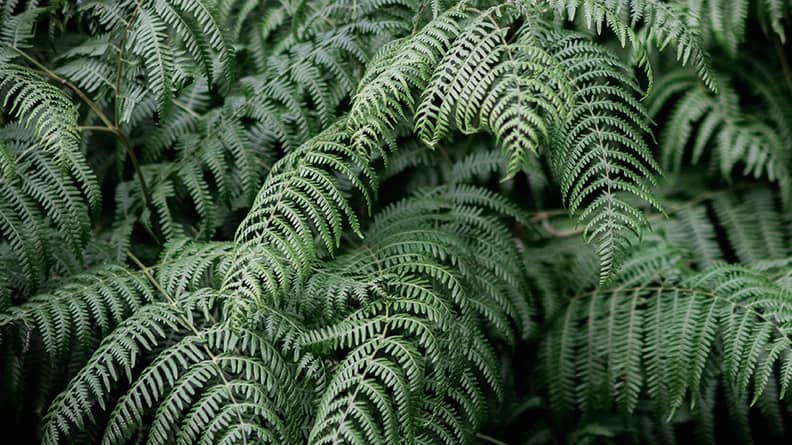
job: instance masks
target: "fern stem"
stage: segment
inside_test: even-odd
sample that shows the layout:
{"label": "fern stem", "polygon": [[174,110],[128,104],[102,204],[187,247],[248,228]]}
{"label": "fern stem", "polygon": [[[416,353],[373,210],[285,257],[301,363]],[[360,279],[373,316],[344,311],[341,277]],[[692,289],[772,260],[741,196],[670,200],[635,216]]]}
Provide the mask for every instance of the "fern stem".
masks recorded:
{"label": "fern stem", "polygon": [[792,71],[786,54],[777,37],[773,39],[776,52],[778,55],[782,68],[787,86],[790,92],[792,92]]}
{"label": "fern stem", "polygon": [[481,433],[476,433],[476,437],[483,440],[484,441],[497,445],[508,445],[507,443],[485,434]]}
{"label": "fern stem", "polygon": [[78,129],[80,131],[89,131],[106,132],[114,134],[116,133],[111,129],[107,127],[103,126],[79,126]]}
{"label": "fern stem", "polygon": [[8,44],[3,44],[7,47],[11,49],[46,75],[75,93],[96,115],[106,127],[108,132],[115,134],[126,150],[128,156],[132,164],[144,195],[144,200],[147,206],[153,211],[154,207],[149,188],[146,182],[137,158],[131,145],[127,137],[117,126],[113,124],[105,113],[99,108],[98,104],[91,99],[78,87],[66,79],[60,76],[24,52],[15,47]]}
{"label": "fern stem", "polygon": [[126,135],[118,128],[114,127],[112,130],[124,146],[127,152],[127,154],[138,178],[143,193],[146,206],[153,211],[155,209],[151,195],[136,155]]}
{"label": "fern stem", "polygon": [[[120,107],[119,96],[121,76],[121,68],[123,61],[124,50],[128,36],[129,30],[134,19],[134,15],[126,25],[120,46],[117,48],[118,54],[114,85],[114,119],[115,127],[119,127],[118,117],[120,114]],[[134,14],[138,14],[138,9],[136,9]]]}
{"label": "fern stem", "polygon": [[[374,359],[378,352],[382,349],[382,345],[378,345],[369,355],[366,360],[365,365],[361,371],[356,377],[355,388],[354,392],[350,396],[349,401],[344,412],[337,422],[338,425],[343,425],[351,414],[354,403],[358,396],[362,387],[359,382],[363,381],[368,373]],[[385,319],[384,326],[379,338],[383,341],[387,338],[388,330],[389,314],[388,307],[386,304],[385,309]],[[336,430],[332,443],[339,443],[341,431],[340,428]]]}
{"label": "fern stem", "polygon": [[[714,199],[722,195],[751,188],[748,183],[742,183],[727,188],[701,193],[686,200],[674,201],[669,201],[667,205],[669,211],[652,213],[647,214],[647,220],[652,221],[666,219],[679,212],[696,206],[703,203]],[[558,229],[550,223],[554,218],[563,216],[569,213],[567,209],[551,209],[529,213],[531,221],[541,223],[543,229],[549,233],[552,237],[563,238],[577,235],[584,232],[583,228],[563,229]]]}
{"label": "fern stem", "polygon": [[175,105],[192,116],[192,117],[196,119],[200,119],[201,116],[191,109],[186,105],[182,103],[178,100],[174,98],[173,103]]}

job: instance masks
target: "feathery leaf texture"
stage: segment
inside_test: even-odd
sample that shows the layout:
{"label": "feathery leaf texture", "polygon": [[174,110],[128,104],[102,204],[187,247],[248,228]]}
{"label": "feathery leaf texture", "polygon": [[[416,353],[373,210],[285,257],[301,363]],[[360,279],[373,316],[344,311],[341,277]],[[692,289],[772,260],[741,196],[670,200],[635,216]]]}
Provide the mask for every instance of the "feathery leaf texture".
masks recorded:
{"label": "feathery leaf texture", "polygon": [[[742,394],[751,388],[753,403],[758,401],[772,379],[785,392],[790,383],[789,376],[775,377],[776,366],[784,366],[790,355],[790,334],[788,327],[789,290],[778,285],[761,273],[748,267],[717,263],[701,272],[686,271],[681,255],[670,255],[664,251],[670,248],[662,244],[634,254],[611,287],[573,296],[554,321],[544,349],[543,366],[552,382],[551,397],[558,409],[596,410],[611,403],[628,412],[634,411],[643,392],[647,392],[666,414],[679,409],[689,394],[696,394],[708,384],[705,369],[709,363],[722,363],[723,378],[730,389]],[[724,348],[714,348],[717,340]]]}
{"label": "feathery leaf texture", "polygon": [[46,443],[277,444],[640,443],[782,438],[790,425],[788,392],[792,378],[792,228],[788,149],[792,141],[792,80],[785,44],[791,4],[785,0],[553,0],[476,1],[354,0],[92,0],[76,2],[0,1],[0,395],[0,416],[22,426],[23,441]]}
{"label": "feathery leaf texture", "polygon": [[647,223],[643,212],[622,195],[636,197],[659,209],[660,205],[653,197],[646,183],[653,184],[653,175],[659,170],[643,137],[649,130],[646,114],[636,96],[639,88],[627,73],[627,69],[601,48],[575,36],[549,36],[558,58],[563,60],[570,75],[576,106],[565,120],[555,128],[557,145],[552,148],[552,164],[560,183],[562,192],[571,214],[581,209],[577,222],[585,224],[585,235],[588,241],[596,244],[601,263],[600,281],[605,282],[619,263],[620,257]]}

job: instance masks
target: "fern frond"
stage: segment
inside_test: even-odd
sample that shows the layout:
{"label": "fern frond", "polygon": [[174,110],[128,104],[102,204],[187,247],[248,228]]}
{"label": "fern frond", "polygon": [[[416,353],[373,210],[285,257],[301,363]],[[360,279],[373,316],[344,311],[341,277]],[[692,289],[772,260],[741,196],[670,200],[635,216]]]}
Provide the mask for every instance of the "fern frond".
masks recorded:
{"label": "fern frond", "polygon": [[585,224],[586,241],[596,243],[601,262],[600,280],[605,283],[633,238],[640,237],[642,228],[647,224],[644,214],[622,195],[631,195],[659,209],[659,205],[645,184],[653,182],[653,175],[659,170],[644,139],[644,134],[649,132],[645,111],[636,98],[639,89],[622,64],[601,48],[573,34],[551,36],[552,53],[561,60],[568,72],[576,106],[554,131],[556,136],[552,152],[553,168],[560,181],[561,189],[571,215],[582,209],[577,222]]}
{"label": "fern frond", "polygon": [[129,40],[128,49],[145,61],[145,65],[151,88],[158,101],[160,114],[167,115],[166,108],[173,99],[173,56],[171,49],[166,40],[167,34],[167,25],[147,9],[140,9],[136,14],[133,26],[136,31],[133,38]]}
{"label": "fern frond", "polygon": [[168,294],[178,298],[182,293],[197,290],[203,287],[215,287],[225,272],[228,266],[228,259],[233,247],[229,242],[216,242],[200,243],[188,238],[173,240],[165,246],[164,251],[157,266],[156,275],[158,282]]}
{"label": "fern frond", "polygon": [[409,120],[415,111],[416,91],[422,91],[427,87],[431,74],[454,39],[461,31],[459,22],[468,16],[463,9],[454,8],[435,18],[414,35],[408,38],[394,41],[384,46],[370,63],[354,97],[348,123],[348,127],[354,146],[360,148],[378,144],[401,122]]}
{"label": "fern frond", "polygon": [[294,425],[300,425],[300,409],[301,388],[286,382],[293,381],[293,366],[281,358],[279,352],[265,339],[252,332],[233,334],[225,327],[221,325],[208,328],[195,335],[186,336],[158,355],[120,399],[110,416],[102,443],[113,444],[131,437],[134,430],[142,427],[143,413],[157,407],[149,435],[151,443],[169,443],[175,439],[191,443],[213,443],[227,440],[227,435],[242,436],[264,442],[280,443],[294,441],[298,431]]}
{"label": "fern frond", "polygon": [[56,361],[67,354],[80,354],[79,350],[72,349],[72,345],[79,347],[92,343],[94,338],[101,338],[114,327],[145,304],[154,300],[153,293],[150,285],[142,276],[130,272],[119,266],[109,266],[104,269],[75,276],[52,292],[36,295],[19,306],[14,306],[5,311],[0,320],[0,327],[8,329],[10,326],[27,327],[29,335],[38,336],[51,360]]}
{"label": "fern frond", "polygon": [[[119,100],[117,112],[121,115],[119,122],[128,122],[138,102],[148,89],[156,98],[159,113],[164,117],[171,108],[175,93],[183,84],[180,68],[181,47],[185,50],[186,59],[197,66],[198,78],[203,77],[211,84],[217,80],[214,71],[216,59],[225,75],[226,81],[230,81],[232,76],[230,44],[227,42],[213,3],[202,0],[156,0],[111,2],[103,0],[96,0],[80,5],[80,10],[97,19],[94,28],[113,36],[114,48],[106,54],[113,62],[113,89],[120,88],[124,90],[114,91]],[[137,86],[135,76],[138,62],[144,67],[147,84]]]}
{"label": "fern frond", "polygon": [[718,219],[720,226],[724,228],[728,240],[738,259],[746,264],[754,263],[760,260],[778,259],[788,255],[784,241],[784,229],[780,222],[782,218],[777,211],[774,202],[774,197],[768,193],[757,190],[748,193],[738,201],[732,196],[726,195],[717,197],[713,202],[713,207]]}
{"label": "fern frond", "polygon": [[767,23],[779,37],[782,43],[786,43],[786,34],[783,21],[788,21],[790,10],[790,6],[782,1],[776,0],[762,0],[760,4],[760,15],[763,26],[767,26]]}
{"label": "fern frond", "polygon": [[[438,436],[453,444],[455,437],[465,441],[471,431],[463,425],[480,421],[486,407],[480,387],[486,386],[502,397],[497,367],[489,342],[483,335],[482,325],[489,326],[509,341],[513,323],[525,334],[530,325],[531,312],[522,302],[522,282],[516,269],[502,269],[496,258],[515,247],[498,222],[481,214],[485,208],[509,213],[510,206],[484,191],[461,186],[431,190],[389,208],[376,218],[366,236],[366,245],[336,259],[307,283],[304,307],[317,305],[332,324],[304,332],[303,348],[328,347],[348,351],[323,393],[309,441],[316,443],[395,441],[403,436],[422,442]],[[421,409],[429,418],[409,414]]]}
{"label": "fern frond", "polygon": [[9,1],[4,4],[4,8],[0,13],[0,62],[6,63],[17,56],[16,50],[23,50],[31,47],[34,36],[34,28],[40,16],[47,12],[46,8],[37,6],[36,2],[32,2],[25,7],[21,12],[14,14],[16,6],[15,1]]}
{"label": "fern frond", "polygon": [[21,66],[9,63],[0,66],[0,101],[3,111],[19,119],[22,125],[33,130],[44,149],[55,156],[63,166],[69,159],[80,155],[77,125],[77,108],[63,91],[48,83],[41,77]]}
{"label": "fern frond", "polygon": [[123,322],[108,336],[102,342],[93,354],[86,365],[71,381],[65,390],[54,399],[43,421],[42,442],[48,444],[57,444],[74,428],[83,429],[95,403],[104,406],[109,394],[117,380],[124,377],[131,382],[133,370],[143,354],[165,340],[169,332],[177,331],[180,313],[172,306],[165,303],[152,303],[141,308]]}
{"label": "fern frond", "polygon": [[335,175],[340,173],[371,206],[370,189],[374,189],[375,177],[369,165],[370,159],[347,146],[347,136],[343,130],[345,123],[343,119],[334,125],[282,159],[274,166],[257,197],[250,212],[237,231],[235,246],[235,259],[224,280],[224,289],[233,289],[247,299],[254,302],[270,298],[276,299],[289,288],[295,276],[299,280],[306,276],[314,257],[314,233],[318,236],[331,253],[339,243],[345,223],[360,234],[358,219]]}
{"label": "fern frond", "polygon": [[640,23],[645,24],[645,32],[641,39],[647,42],[655,42],[660,50],[672,44],[678,60],[684,65],[690,63],[707,87],[713,91],[717,90],[717,81],[712,78],[709,57],[705,51],[699,31],[698,21],[700,16],[693,14],[688,14],[681,2],[666,2],[662,0],[554,0],[549,2],[558,15],[565,16],[571,21],[576,18],[578,10],[586,27],[601,34],[603,24],[612,30],[624,46],[628,39],[641,53],[645,51],[638,42],[634,29]]}
{"label": "fern frond", "polygon": [[[640,393],[645,389],[665,413],[675,412],[689,395],[699,392],[706,363],[725,361],[724,377],[735,394],[745,394],[751,382],[754,402],[761,397],[776,366],[780,365],[790,346],[787,318],[788,291],[779,287],[762,274],[744,267],[718,264],[698,274],[690,273],[678,260],[669,262],[655,248],[636,255],[613,287],[577,295],[555,324],[547,341],[552,351],[545,358],[549,376],[560,375],[566,378],[553,378],[558,387],[559,400],[577,404],[584,410],[595,409],[584,395],[588,391],[606,399],[598,403],[615,403],[628,412],[634,411]],[[600,349],[588,352],[591,362],[569,360],[586,352],[586,344]],[[712,352],[715,338],[723,339],[723,356]],[[790,384],[784,377],[781,381],[782,389]],[[601,370],[595,378],[590,372],[595,369]],[[563,398],[559,394],[573,394]]]}
{"label": "fern frond", "polygon": [[[17,125],[12,124],[0,129],[0,138],[5,140],[5,169],[13,168],[13,176],[0,181],[0,229],[4,239],[8,241],[20,261],[13,271],[25,276],[24,293],[35,288],[32,284],[44,276],[64,248],[79,257],[86,244],[90,229],[90,204],[99,205],[98,185],[92,171],[79,151],[74,155],[67,155],[68,166],[66,170],[46,153],[42,153],[33,132]],[[47,232],[51,226],[58,230],[60,241],[50,243]]]}
{"label": "fern frond", "polygon": [[673,106],[661,139],[661,159],[665,170],[676,172],[682,168],[683,161],[688,155],[694,165],[709,156],[710,165],[728,179],[737,165],[742,164],[742,174],[757,177],[764,176],[774,182],[778,182],[786,202],[789,198],[791,184],[785,141],[761,114],[746,113],[740,106],[740,98],[733,86],[725,79],[719,80],[720,94],[714,95],[700,84],[695,77],[682,71],[673,71],[657,82],[657,94],[652,97],[648,107],[651,114],[656,117],[679,91],[684,93]]}
{"label": "fern frond", "polygon": [[423,99],[416,112],[415,121],[416,133],[427,144],[434,145],[448,132],[452,123],[465,134],[481,130],[491,132],[503,147],[507,161],[507,179],[526,167],[531,153],[535,153],[540,145],[547,143],[549,122],[562,120],[570,104],[571,97],[564,73],[555,59],[541,48],[534,30],[529,27],[520,31],[510,44],[505,38],[508,28],[497,23],[503,14],[507,26],[516,12],[496,7],[482,13],[467,26],[436,69],[431,81],[423,94]]}

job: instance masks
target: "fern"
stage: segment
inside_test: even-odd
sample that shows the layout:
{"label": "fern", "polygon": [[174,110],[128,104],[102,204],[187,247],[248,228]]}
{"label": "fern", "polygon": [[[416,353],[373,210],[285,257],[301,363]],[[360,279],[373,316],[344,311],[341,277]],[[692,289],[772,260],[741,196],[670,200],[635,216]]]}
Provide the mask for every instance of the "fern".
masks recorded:
{"label": "fern", "polygon": [[[137,2],[127,1],[117,2],[91,1],[82,7],[84,11],[95,16],[98,22],[95,26],[104,32],[114,34],[120,38],[119,53],[117,57],[124,58],[124,51],[141,59],[149,82],[148,87],[156,98],[160,113],[167,113],[173,97],[177,72],[168,27],[173,29],[184,47],[203,74],[211,82],[213,78],[213,51],[227,76],[231,75],[229,50],[216,18],[213,8],[201,1],[168,1],[152,0],[154,1]],[[127,102],[129,106],[135,105]]]}
{"label": "fern", "polygon": [[[729,388],[741,395],[752,383],[753,403],[760,398],[777,363],[782,363],[788,354],[789,340],[782,308],[787,292],[762,275],[747,268],[718,264],[700,273],[692,274],[677,265],[670,264],[656,251],[638,254],[617,287],[576,296],[559,316],[548,341],[545,367],[554,380],[559,407],[569,403],[588,411],[609,399],[628,412],[635,409],[640,393],[644,390],[658,402],[660,409],[667,413],[679,409],[688,392],[695,395],[699,390],[708,360],[724,363],[724,378]],[[725,345],[722,352],[713,358],[711,350],[716,337]],[[789,383],[783,375],[779,381],[782,393]],[[587,393],[608,398],[594,401]],[[590,320],[580,329],[578,320]],[[607,338],[620,339],[617,343],[608,342]],[[586,382],[582,385],[577,385],[578,378]]]}
{"label": "fern", "polygon": [[[560,56],[569,61],[575,93],[575,101],[580,104],[558,128],[558,147],[553,149],[553,165],[571,214],[583,208],[578,221],[586,224],[585,233],[588,239],[596,243],[601,260],[600,281],[607,280],[614,265],[619,263],[619,257],[630,244],[630,236],[639,235],[646,221],[641,211],[618,194],[624,192],[644,200],[656,208],[660,207],[645,184],[658,169],[641,135],[649,130],[643,110],[636,98],[637,86],[625,73],[625,68],[598,48],[572,36],[565,38],[559,36],[555,38]],[[605,80],[598,84],[589,80],[595,76]]]}
{"label": "fern", "polygon": [[0,72],[0,90],[4,91],[2,98],[2,105],[9,113],[22,118],[23,125],[34,130],[44,149],[57,155],[62,162],[79,153],[79,140],[77,129],[77,112],[71,101],[58,89],[48,84],[42,79],[19,66],[8,64]]}
{"label": "fern", "polygon": [[[345,219],[353,230],[359,232],[358,218],[344,195],[344,190],[331,173],[336,171],[345,175],[355,189],[370,203],[370,188],[375,178],[366,159],[346,145],[346,138],[341,121],[285,157],[275,165],[253,204],[250,212],[237,231],[235,243],[235,259],[224,280],[223,288],[235,290],[251,301],[261,301],[264,297],[276,299],[290,288],[292,281],[302,279],[308,272],[314,257],[314,232],[318,235],[326,248],[331,251],[339,244]],[[362,179],[358,177],[358,171],[362,172]]]}
{"label": "fern", "polygon": [[310,2],[251,0],[143,0],[60,2],[13,0],[0,4],[0,356],[1,416],[16,425],[24,443],[129,443],[653,443],[776,440],[790,427],[788,394],[792,379],[789,166],[792,79],[785,50],[789,5],[778,0],[596,0],[508,1],[321,0]]}
{"label": "fern", "polygon": [[[592,0],[554,0],[549,3],[557,15],[566,15],[569,20],[576,19],[578,10],[586,28],[593,29],[599,34],[605,24],[618,37],[623,47],[628,40],[638,47],[639,54],[644,51],[638,42],[638,38],[633,29],[642,22],[646,25],[641,40],[648,42],[655,42],[660,50],[672,44],[677,59],[684,65],[690,63],[698,73],[705,84],[712,89],[716,89],[716,82],[711,78],[708,56],[703,49],[699,28],[700,16],[696,14],[687,14],[681,2],[665,2],[661,0],[620,0],[614,1]],[[692,27],[688,22],[694,22]]]}
{"label": "fern", "polygon": [[[725,81],[719,82],[722,91],[716,96],[699,86],[696,79],[682,72],[671,72],[657,83],[658,91],[663,91],[662,96],[658,93],[650,105],[650,112],[657,116],[676,91],[685,91],[684,96],[680,97],[669,117],[668,125],[662,135],[661,157],[665,171],[679,171],[689,145],[691,162],[696,164],[706,155],[710,155],[710,164],[725,178],[730,178],[736,165],[743,164],[742,173],[756,177],[763,176],[779,184],[787,201],[790,180],[787,166],[785,143],[782,133],[773,129],[774,122],[769,122],[759,114],[753,115],[740,108],[738,95],[735,89]],[[697,132],[691,135],[695,123]]]}

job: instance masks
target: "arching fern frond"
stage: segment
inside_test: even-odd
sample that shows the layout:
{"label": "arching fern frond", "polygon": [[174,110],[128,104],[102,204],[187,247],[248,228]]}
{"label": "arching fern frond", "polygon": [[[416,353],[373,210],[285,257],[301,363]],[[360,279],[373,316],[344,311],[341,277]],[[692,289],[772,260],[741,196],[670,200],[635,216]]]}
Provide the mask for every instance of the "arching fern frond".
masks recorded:
{"label": "arching fern frond", "polygon": [[511,42],[507,42],[506,35],[517,11],[507,6],[492,8],[483,12],[468,24],[435,70],[431,80],[424,91],[422,100],[415,114],[415,130],[419,137],[430,146],[440,141],[453,125],[465,134],[483,130],[492,133],[504,150],[504,156],[507,160],[507,178],[525,168],[531,153],[535,153],[540,145],[547,143],[549,122],[563,119],[571,99],[564,73],[559,67],[558,62],[540,46],[532,23],[519,30]]}
{"label": "arching fern frond", "polygon": [[30,2],[20,8],[17,0],[4,2],[0,11],[0,63],[5,63],[13,59],[18,55],[16,51],[26,49],[32,46],[32,41],[34,37],[34,28],[40,16],[46,12],[46,8],[40,7],[34,2]]}
{"label": "arching fern frond", "polygon": [[[201,323],[187,315],[194,310],[206,311],[212,307],[217,292],[202,290],[182,297],[179,304],[156,303],[143,307],[105,339],[84,368],[61,395],[57,397],[45,418],[44,443],[57,443],[75,427],[83,428],[96,399],[104,410],[108,394],[124,376],[132,385],[116,403],[105,426],[103,443],[111,444],[131,437],[142,425],[144,412],[155,414],[149,434],[151,443],[169,443],[176,438],[190,442],[220,443],[244,436],[250,440],[279,443],[292,441],[303,427],[309,392],[293,384],[283,384],[294,377],[295,367],[282,359],[269,340],[251,331],[235,334],[223,323],[200,328]],[[133,381],[133,371],[141,360],[149,363]],[[167,340],[176,334],[177,340]]]}
{"label": "arching fern frond", "polygon": [[[428,34],[438,33],[446,44],[431,46],[423,43],[421,33],[386,49],[353,106],[351,131],[368,133],[364,140],[376,141],[393,134],[396,123],[410,118],[415,93],[423,96],[413,118],[417,135],[428,145],[437,144],[454,126],[465,134],[483,130],[491,133],[504,148],[507,161],[507,179],[525,166],[540,146],[551,146],[550,154],[571,212],[583,208],[579,221],[585,223],[588,239],[598,244],[602,260],[601,279],[606,280],[621,254],[646,224],[641,211],[618,194],[633,195],[656,206],[647,186],[658,169],[644,140],[649,130],[644,109],[638,100],[640,89],[629,69],[603,48],[578,36],[557,34],[549,30],[541,6],[528,4],[522,7],[512,4],[499,5],[483,11],[466,10],[467,17],[454,16],[449,12],[427,24]],[[681,38],[680,57],[686,60],[693,51],[703,57],[701,49],[678,20],[672,23],[671,13],[662,4],[640,2],[633,11],[633,22],[645,17],[668,24],[669,28],[661,33],[665,42]],[[433,72],[430,82],[415,74],[405,77],[399,64],[390,66],[388,59],[412,44],[420,48],[449,46],[442,60],[418,53],[421,64],[418,73]],[[590,2],[584,7],[589,21],[607,21],[632,36],[632,28],[617,21],[618,15],[609,4]],[[433,28],[451,18],[457,24],[444,33]],[[564,4],[564,8],[573,18],[576,4]],[[393,81],[389,69],[399,75]]]}
{"label": "arching fern frond", "polygon": [[62,90],[50,84],[42,77],[21,66],[5,62],[0,68],[0,103],[4,112],[19,119],[22,125],[33,130],[42,147],[63,165],[68,165],[68,160],[77,156],[81,156],[77,126],[77,108]]}
{"label": "arching fern frond", "polygon": [[189,443],[221,443],[250,440],[259,443],[282,443],[296,441],[306,414],[303,410],[307,408],[306,390],[296,385],[293,365],[285,361],[268,340],[249,330],[235,335],[226,327],[221,325],[207,328],[193,335],[187,335],[158,355],[120,399],[111,414],[104,433],[103,443],[113,444],[131,437],[133,432],[143,426],[143,413],[157,408],[149,433],[149,441],[154,444],[170,443],[175,439]]}
{"label": "arching fern frond", "polygon": [[720,226],[724,229],[731,248],[742,263],[751,264],[761,260],[779,259],[790,255],[785,247],[783,217],[777,209],[776,199],[773,195],[762,190],[752,190],[737,199],[731,195],[724,195],[716,197],[713,201],[713,208]]}
{"label": "arching fern frond", "polygon": [[15,410],[31,405],[40,410],[68,379],[82,367],[101,338],[147,303],[153,301],[153,292],[150,285],[143,277],[120,266],[108,266],[93,271],[82,273],[63,281],[55,289],[33,296],[20,305],[8,305],[0,316],[0,350],[3,355],[6,372],[17,373],[17,378],[2,381],[4,409]]}
{"label": "arching fern frond", "polygon": [[257,197],[250,212],[238,229],[236,237],[235,259],[224,280],[224,289],[232,289],[250,302],[279,297],[290,287],[294,279],[301,280],[306,276],[315,255],[314,233],[331,253],[338,245],[345,223],[359,233],[358,217],[349,202],[343,185],[336,174],[340,174],[358,192],[364,197],[366,204],[371,205],[370,190],[375,188],[375,177],[369,164],[370,158],[349,147],[343,119],[282,159],[274,166]]}
{"label": "arching fern frond", "polygon": [[[386,209],[373,223],[362,246],[331,262],[307,283],[304,307],[318,305],[331,324],[304,332],[303,348],[341,350],[345,354],[323,391],[309,439],[311,443],[395,442],[402,438],[421,443],[436,440],[448,443],[467,440],[471,431],[466,425],[479,423],[486,411],[482,386],[502,397],[495,356],[484,333],[486,325],[508,341],[512,338],[513,323],[524,336],[530,324],[530,310],[522,303],[523,284],[516,269],[501,269],[496,258],[508,251],[516,255],[513,242],[496,220],[481,213],[486,208],[514,213],[510,205],[481,190],[465,187],[435,189]],[[422,411],[418,417],[409,413]]]}
{"label": "arching fern frond", "polygon": [[[90,233],[90,204],[99,205],[99,192],[94,175],[80,151],[64,154],[67,165],[59,165],[53,157],[42,151],[34,132],[13,123],[0,129],[0,140],[4,140],[4,163],[10,175],[0,180],[0,232],[3,240],[9,243],[18,260],[16,268],[0,271],[0,274],[18,275],[19,289],[26,296],[30,290],[35,290],[35,285],[65,253],[80,256]],[[58,232],[57,240],[51,239],[48,233],[53,226]]]}
{"label": "arching fern frond", "polygon": [[116,381],[122,376],[132,380],[132,370],[144,352],[162,342],[167,332],[177,330],[179,316],[170,305],[163,303],[155,303],[143,307],[122,323],[108,336],[104,339],[87,364],[71,381],[67,389],[56,397],[44,419],[42,438],[43,443],[53,444],[58,443],[66,436],[72,428],[84,428],[95,403],[104,404]]}
{"label": "arching fern frond", "polygon": [[48,355],[55,361],[66,354],[78,354],[79,351],[70,350],[72,345],[79,347],[90,344],[93,338],[100,338],[146,303],[153,301],[153,292],[149,283],[141,276],[131,272],[120,266],[109,266],[104,269],[75,276],[52,292],[36,295],[21,305],[9,308],[0,319],[0,327],[6,329],[12,326],[28,330],[28,336],[35,332],[34,336],[39,337]]}
{"label": "arching fern frond", "polygon": [[378,144],[400,124],[411,119],[415,111],[416,91],[421,92],[427,87],[433,71],[451,45],[452,41],[461,32],[460,21],[467,17],[468,13],[463,9],[454,8],[432,20],[411,37],[395,40],[384,46],[370,63],[354,97],[347,126],[355,147],[362,148]]}

